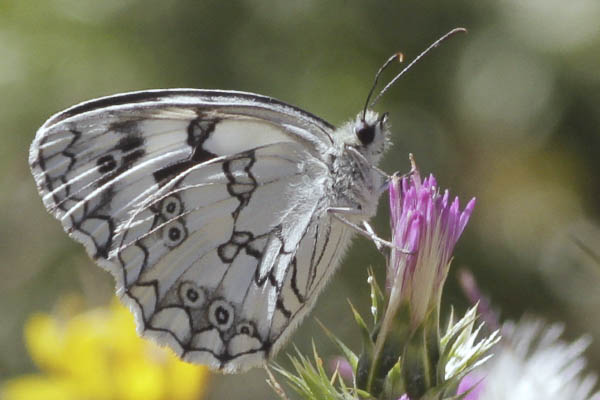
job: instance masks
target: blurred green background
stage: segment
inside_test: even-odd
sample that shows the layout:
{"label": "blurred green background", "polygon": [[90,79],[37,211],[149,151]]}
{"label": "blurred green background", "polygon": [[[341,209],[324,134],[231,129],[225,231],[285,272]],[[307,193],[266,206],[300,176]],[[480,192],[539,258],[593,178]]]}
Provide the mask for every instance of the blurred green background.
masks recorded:
{"label": "blurred green background", "polygon": [[[469,29],[469,35],[459,35],[432,52],[383,97],[375,110],[390,112],[394,145],[382,164],[385,171],[409,171],[408,153],[413,152],[423,173],[435,172],[441,185],[466,200],[472,196],[479,198],[476,210],[456,252],[444,299],[446,312],[452,303],[461,310],[468,305],[457,283],[456,270],[468,267],[504,318],[515,319],[526,313],[542,315],[551,321],[565,321],[569,338],[586,332],[600,338],[600,265],[581,246],[600,254],[600,2],[596,0],[523,0],[434,2],[327,0],[266,1],[18,0],[0,0],[0,259],[2,263],[0,318],[0,380],[35,370],[22,341],[22,324],[32,312],[49,311],[66,293],[82,293],[88,306],[108,304],[113,294],[113,280],[87,257],[81,245],[72,242],[43,207],[28,168],[28,148],[37,128],[53,113],[84,100],[125,91],[177,87],[235,89],[268,95],[308,110],[339,126],[361,109],[377,68],[393,52],[402,51],[409,60],[442,34],[459,25]],[[316,309],[291,340],[306,352],[314,336],[323,356],[335,354],[312,317],[318,317],[350,345],[359,346],[346,298],[366,312],[368,303],[367,267],[372,265],[383,280],[384,260],[366,240],[358,239],[331,284],[320,298]],[[260,370],[240,376],[215,376],[208,398],[274,398]],[[389,236],[385,198],[374,226],[383,238]],[[600,371],[600,340],[594,341],[589,353],[592,368]],[[388,71],[382,80],[389,80],[394,72]]]}

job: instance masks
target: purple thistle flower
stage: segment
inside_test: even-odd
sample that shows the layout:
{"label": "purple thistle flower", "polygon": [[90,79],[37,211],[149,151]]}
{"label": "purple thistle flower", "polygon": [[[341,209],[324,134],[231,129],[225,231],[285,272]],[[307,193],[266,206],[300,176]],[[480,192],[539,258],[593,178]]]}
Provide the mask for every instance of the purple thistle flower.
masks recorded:
{"label": "purple thistle flower", "polygon": [[484,389],[484,383],[482,377],[475,373],[472,372],[463,377],[463,378],[460,382],[457,389],[457,395],[466,394],[463,400],[478,400],[480,397]]}
{"label": "purple thistle flower", "polygon": [[340,376],[347,382],[354,382],[354,372],[352,367],[345,357],[337,356],[328,361],[330,371],[337,371]]}
{"label": "purple thistle flower", "polygon": [[[392,178],[389,189],[393,246],[386,273],[387,304],[375,345],[373,360],[381,360],[385,351],[385,360],[401,359],[401,371],[404,390],[409,398],[420,398],[430,389],[442,383],[445,377],[440,375],[447,365],[439,365],[442,356],[440,344],[439,313],[442,290],[449,270],[453,250],[469,219],[476,203],[473,198],[461,212],[458,198],[451,199],[448,191],[441,192],[433,175],[422,180],[412,158],[413,170],[410,176],[402,178],[396,176]],[[391,365],[375,362],[373,371],[381,370],[380,375],[387,373]]]}
{"label": "purple thistle flower", "polygon": [[391,259],[388,268],[386,282],[391,304],[398,304],[403,300],[408,301],[413,327],[421,323],[431,309],[438,306],[442,288],[448,272],[453,250],[469,219],[475,204],[474,198],[467,204],[463,211],[460,210],[458,196],[451,203],[448,189],[441,194],[433,174],[422,181],[416,169],[409,177],[392,179],[389,190],[392,228],[392,242],[396,248],[392,249]]}

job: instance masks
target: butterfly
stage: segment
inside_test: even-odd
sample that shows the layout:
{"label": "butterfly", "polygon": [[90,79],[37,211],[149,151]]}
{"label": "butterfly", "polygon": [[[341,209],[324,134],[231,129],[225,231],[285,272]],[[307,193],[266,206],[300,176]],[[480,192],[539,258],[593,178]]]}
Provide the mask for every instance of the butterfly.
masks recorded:
{"label": "butterfly", "polygon": [[[370,236],[366,222],[375,214],[379,198],[386,185],[387,176],[376,167],[389,145],[390,130],[385,113],[381,116],[365,107],[355,119],[337,128],[317,116],[270,97],[237,91],[184,89],[138,91],[101,98],[76,105],[49,118],[38,131],[30,149],[29,162],[39,192],[48,211],[58,219],[69,236],[84,245],[89,255],[115,277],[117,295],[134,312],[138,333],[170,348],[184,360],[227,372],[238,372],[260,365],[277,352],[314,305],[318,296],[334,273],[356,230]],[[392,56],[379,71],[376,78],[396,56]]]}

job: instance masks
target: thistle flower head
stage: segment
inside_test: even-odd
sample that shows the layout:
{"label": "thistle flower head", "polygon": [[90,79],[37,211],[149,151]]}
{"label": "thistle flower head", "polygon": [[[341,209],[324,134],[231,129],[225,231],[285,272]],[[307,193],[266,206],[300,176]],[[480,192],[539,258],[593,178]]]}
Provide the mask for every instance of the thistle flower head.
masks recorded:
{"label": "thistle flower head", "polygon": [[[474,208],[474,198],[461,211],[458,199],[451,200],[448,191],[440,192],[434,177],[430,176],[422,181],[413,161],[413,173],[406,178],[393,177],[390,184],[390,196],[392,235],[392,251],[387,263],[386,292],[382,292],[371,270],[368,281],[371,291],[371,311],[374,326],[370,330],[358,311],[351,306],[362,340],[362,351],[357,355],[325,328],[326,333],[338,347],[346,361],[335,364],[333,377],[329,378],[322,371],[321,362],[315,352],[315,366],[302,356],[292,359],[298,374],[291,374],[281,368],[277,369],[305,399],[321,398],[344,399],[361,397],[406,400],[415,399],[444,400],[457,399],[456,390],[462,378],[489,358],[486,354],[499,339],[497,333],[479,340],[481,325],[476,327],[476,306],[455,323],[452,313],[447,329],[441,334],[439,324],[440,301],[454,247],[465,227]],[[351,377],[354,387],[345,386]]]}
{"label": "thistle flower head", "polygon": [[475,204],[474,197],[461,212],[458,197],[451,201],[448,190],[441,192],[433,175],[422,180],[417,169],[410,176],[401,179],[396,177],[392,179],[389,192],[390,200],[393,250],[387,273],[387,286],[390,296],[391,302],[405,300],[410,304],[411,316],[414,324],[419,324],[431,308],[437,305],[448,272],[453,250],[469,219]]}
{"label": "thistle flower head", "polygon": [[371,369],[370,382],[377,383],[376,376],[384,383],[394,360],[401,359],[401,381],[407,395],[411,398],[420,398],[431,389],[448,381],[444,370],[458,358],[444,354],[444,346],[440,338],[439,317],[441,294],[448,272],[453,250],[469,219],[476,201],[472,199],[462,211],[457,197],[451,200],[448,190],[441,192],[433,175],[422,180],[413,160],[413,170],[408,177],[392,177],[389,190],[392,232],[392,249],[386,273],[387,305],[382,319],[373,354],[373,360],[384,360]]}

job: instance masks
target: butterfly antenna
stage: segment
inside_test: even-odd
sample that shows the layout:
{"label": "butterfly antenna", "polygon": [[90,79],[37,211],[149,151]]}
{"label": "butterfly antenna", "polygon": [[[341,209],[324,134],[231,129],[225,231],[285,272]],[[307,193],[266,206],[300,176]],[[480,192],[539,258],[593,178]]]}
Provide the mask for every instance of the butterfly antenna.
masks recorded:
{"label": "butterfly antenna", "polygon": [[362,120],[365,120],[366,113],[369,103],[369,101],[377,85],[379,78],[381,74],[393,61],[397,60],[401,63],[404,57],[402,53],[398,52],[389,57],[389,59],[382,65],[378,71],[375,76],[374,82],[368,94],[365,104],[363,112]]}
{"label": "butterfly antenna", "polygon": [[[434,42],[416,57],[399,73],[385,86],[373,101],[370,105],[371,107],[375,105],[381,96],[406,72],[416,63],[428,53],[444,41],[450,37],[458,33],[467,33],[467,29],[460,27],[453,29],[438,39]],[[367,106],[365,106],[366,111]]]}

